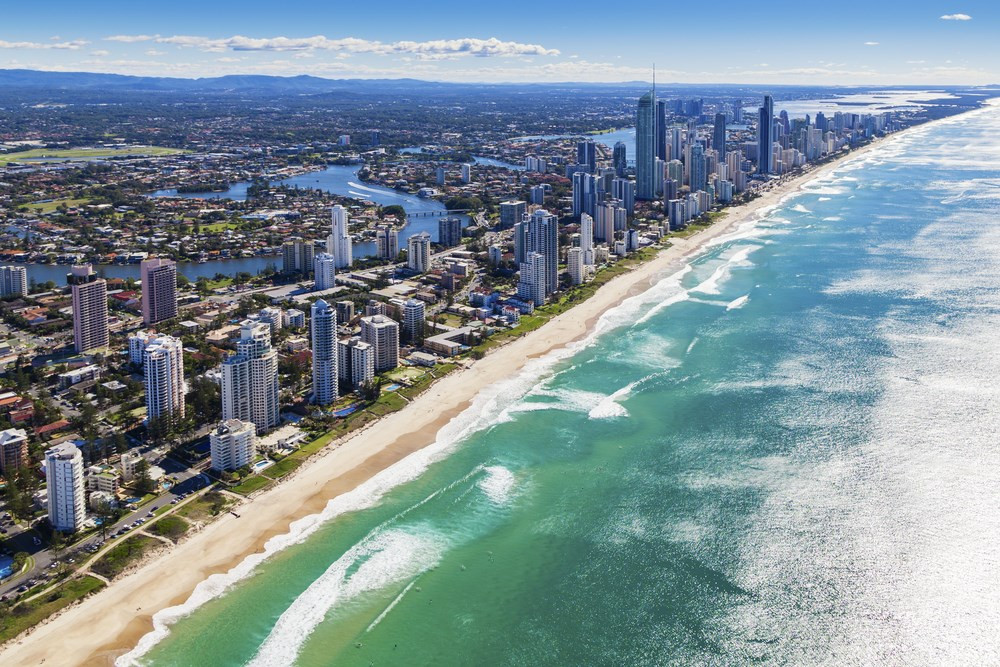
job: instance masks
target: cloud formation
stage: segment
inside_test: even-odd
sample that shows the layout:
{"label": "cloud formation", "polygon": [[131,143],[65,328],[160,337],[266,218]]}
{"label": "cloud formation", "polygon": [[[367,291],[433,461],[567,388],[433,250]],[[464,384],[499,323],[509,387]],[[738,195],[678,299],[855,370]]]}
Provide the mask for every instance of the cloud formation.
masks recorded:
{"label": "cloud formation", "polygon": [[169,44],[184,48],[196,48],[207,52],[240,51],[286,52],[291,51],[325,51],[387,55],[404,54],[423,59],[436,59],[465,56],[484,57],[539,56],[558,56],[560,51],[539,45],[494,39],[465,38],[419,42],[413,41],[402,41],[387,43],[350,37],[333,39],[321,35],[299,38],[291,38],[282,36],[267,38],[253,38],[240,35],[218,39],[187,35],[164,36],[160,35],[114,35],[104,38],[108,41],[131,43],[148,41],[160,44]]}
{"label": "cloud formation", "polygon": [[77,40],[57,42],[42,43],[25,41],[15,42],[0,40],[0,49],[35,49],[58,50],[79,50],[90,43],[85,40]]}
{"label": "cloud formation", "polygon": [[875,41],[868,41],[864,42],[865,47],[866,46],[875,46],[879,45],[879,42]]}
{"label": "cloud formation", "polygon": [[966,21],[973,19],[970,15],[962,13],[956,13],[954,14],[948,14],[940,16],[940,20]]}

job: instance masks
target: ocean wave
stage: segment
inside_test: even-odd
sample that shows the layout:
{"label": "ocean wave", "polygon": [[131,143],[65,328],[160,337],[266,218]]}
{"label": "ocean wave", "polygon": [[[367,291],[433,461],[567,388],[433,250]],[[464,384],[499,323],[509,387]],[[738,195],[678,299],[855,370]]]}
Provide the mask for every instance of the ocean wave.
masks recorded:
{"label": "ocean wave", "polygon": [[501,506],[508,504],[516,484],[516,478],[513,472],[502,466],[497,465],[484,468],[486,474],[478,483],[479,487],[494,505]]}
{"label": "ocean wave", "polygon": [[748,302],[749,298],[749,293],[736,299],[728,303],[726,307],[727,311],[741,308]]}

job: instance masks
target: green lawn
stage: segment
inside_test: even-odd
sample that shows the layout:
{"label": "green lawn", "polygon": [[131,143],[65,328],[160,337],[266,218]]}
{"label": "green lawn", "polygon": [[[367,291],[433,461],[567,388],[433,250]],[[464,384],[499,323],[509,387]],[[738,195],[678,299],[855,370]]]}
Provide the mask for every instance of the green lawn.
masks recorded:
{"label": "green lawn", "polygon": [[294,470],[301,465],[302,459],[291,455],[285,458],[262,471],[263,474],[274,479],[280,479]]}
{"label": "green lawn", "polygon": [[165,537],[175,542],[188,530],[190,526],[187,521],[180,517],[171,515],[160,519],[148,527],[148,532],[160,536]]}
{"label": "green lawn", "polygon": [[182,516],[192,521],[209,521],[215,516],[224,511],[234,502],[232,499],[216,491],[210,491],[200,496],[187,502],[177,511],[177,515]]}
{"label": "green lawn", "polygon": [[[44,202],[36,202],[25,205],[30,209],[37,211],[39,213],[48,213],[56,210],[59,206],[64,205],[68,208],[71,208],[87,204],[90,200],[86,198],[62,198]],[[2,163],[3,156],[0,156],[0,163]]]}
{"label": "green lawn", "polygon": [[242,495],[246,495],[264,488],[272,484],[272,480],[266,477],[259,475],[252,475],[237,485],[230,488],[229,490]]}
{"label": "green lawn", "polygon": [[160,541],[144,535],[136,535],[127,539],[113,547],[96,561],[91,567],[94,572],[110,579],[120,574],[130,566],[136,563],[152,550],[162,545]]}
{"label": "green lawn", "polygon": [[82,160],[123,156],[152,156],[177,154],[187,152],[179,149],[151,146],[128,146],[120,148],[90,148],[56,149],[41,148],[11,153],[0,154],[0,167],[9,162],[30,159],[37,162],[39,158],[62,159],[70,158]]}
{"label": "green lawn", "polygon": [[49,594],[39,599],[18,605],[9,610],[0,611],[0,643],[6,642],[28,629],[36,625],[56,612],[98,590],[106,584],[91,575],[79,578],[70,580],[56,588]]}

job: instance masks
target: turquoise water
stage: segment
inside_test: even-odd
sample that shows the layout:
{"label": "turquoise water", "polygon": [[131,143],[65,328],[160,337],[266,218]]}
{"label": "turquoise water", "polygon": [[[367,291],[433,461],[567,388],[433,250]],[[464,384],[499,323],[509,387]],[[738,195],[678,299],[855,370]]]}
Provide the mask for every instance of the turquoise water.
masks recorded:
{"label": "turquoise water", "polygon": [[304,520],[269,545],[272,555],[205,582],[187,605],[157,615],[158,630],[122,661],[154,665],[319,665],[838,664],[988,664],[1000,661],[1000,566],[996,546],[1000,531],[1000,418],[997,404],[1000,370],[1000,111],[992,108],[919,129],[851,161],[716,245],[685,267],[603,317],[593,339],[530,364],[524,372],[493,387],[439,434],[438,442],[331,503],[323,515]]}

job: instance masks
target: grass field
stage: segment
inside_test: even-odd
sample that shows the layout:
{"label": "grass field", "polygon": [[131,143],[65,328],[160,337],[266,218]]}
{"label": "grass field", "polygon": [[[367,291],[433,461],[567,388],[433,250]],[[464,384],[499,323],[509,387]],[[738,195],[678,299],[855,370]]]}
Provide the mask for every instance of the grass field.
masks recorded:
{"label": "grass field", "polygon": [[129,146],[115,149],[101,148],[48,149],[43,148],[17,152],[0,154],[0,167],[10,162],[28,160],[35,162],[51,159],[57,160],[76,159],[84,160],[124,156],[152,156],[177,154],[187,152],[179,149],[151,146]]}
{"label": "grass field", "polygon": [[[87,204],[90,200],[86,198],[64,198],[43,202],[37,202],[25,205],[28,208],[36,211],[39,213],[48,213],[56,210],[59,206],[64,205],[68,208],[71,208]],[[2,156],[0,156],[0,164],[2,164]]]}
{"label": "grass field", "polygon": [[230,488],[229,490],[242,495],[246,495],[264,488],[270,485],[274,481],[266,477],[259,475],[254,475],[249,477],[240,483]]}
{"label": "grass field", "polygon": [[120,574],[130,566],[136,563],[144,556],[155,548],[161,546],[161,542],[153,538],[142,535],[137,535],[124,540],[113,547],[96,561],[91,567],[94,572],[110,579]]}
{"label": "grass field", "polygon": [[105,584],[95,577],[86,576],[66,582],[54,589],[51,593],[31,602],[18,605],[11,609],[0,612],[0,643],[5,642],[37,624],[70,604],[102,588]]}

